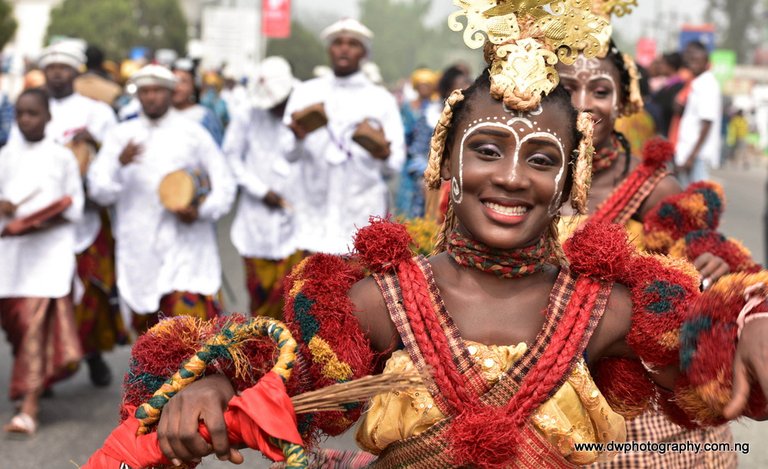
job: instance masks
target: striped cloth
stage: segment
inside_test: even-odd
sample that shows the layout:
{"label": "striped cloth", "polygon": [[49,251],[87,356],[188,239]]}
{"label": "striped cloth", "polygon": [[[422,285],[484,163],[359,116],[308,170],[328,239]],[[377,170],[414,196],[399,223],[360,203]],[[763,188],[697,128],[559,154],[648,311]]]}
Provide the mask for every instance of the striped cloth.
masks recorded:
{"label": "striped cloth", "polygon": [[669,174],[666,169],[662,167],[657,169],[647,178],[643,181],[638,189],[629,194],[624,194],[627,192],[626,185],[632,183],[632,179],[631,175],[612,191],[611,195],[602,203],[590,217],[590,221],[596,221],[623,225],[630,220],[632,216],[636,214],[644,201],[653,191],[660,182]]}

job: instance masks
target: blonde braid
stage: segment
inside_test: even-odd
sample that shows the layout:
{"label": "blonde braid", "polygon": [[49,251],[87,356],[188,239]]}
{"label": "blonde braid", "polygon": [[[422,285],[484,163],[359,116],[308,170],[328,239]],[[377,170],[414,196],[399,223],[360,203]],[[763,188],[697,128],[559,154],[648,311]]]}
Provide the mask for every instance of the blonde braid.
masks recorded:
{"label": "blonde braid", "polygon": [[453,117],[453,109],[456,104],[464,100],[464,95],[461,89],[452,91],[450,96],[446,99],[444,107],[439,120],[435,128],[430,144],[430,149],[428,161],[428,165],[424,173],[424,179],[426,187],[433,190],[439,189],[441,185],[440,169],[447,139],[449,130],[451,126]]}
{"label": "blonde braid", "polygon": [[588,196],[592,177],[592,161],[594,152],[593,139],[594,124],[589,113],[582,112],[578,114],[577,123],[577,128],[582,135],[578,148],[578,154],[575,163],[573,173],[573,183],[570,196],[572,206],[578,213],[583,214],[587,213]]}
{"label": "blonde braid", "polygon": [[560,242],[559,231],[559,226],[560,216],[556,215],[552,220],[549,227],[548,237],[548,241],[550,248],[550,259],[559,266],[567,266],[568,262]]}
{"label": "blonde braid", "polygon": [[643,108],[644,104],[640,87],[640,75],[636,64],[632,57],[627,54],[622,54],[622,58],[630,79],[627,100],[623,107],[622,112],[622,116],[629,116],[638,112]]}
{"label": "blonde braid", "polygon": [[434,248],[431,254],[433,256],[445,251],[447,247],[447,241],[450,234],[456,227],[458,223],[455,213],[453,203],[454,202],[450,201],[446,212],[444,221],[438,234],[434,246]]}

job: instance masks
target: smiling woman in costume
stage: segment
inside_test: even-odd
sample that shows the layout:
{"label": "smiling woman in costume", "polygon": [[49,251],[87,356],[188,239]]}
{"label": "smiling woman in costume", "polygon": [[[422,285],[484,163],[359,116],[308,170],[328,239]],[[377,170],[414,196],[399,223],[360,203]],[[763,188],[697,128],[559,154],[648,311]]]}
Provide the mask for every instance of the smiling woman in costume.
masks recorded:
{"label": "smiling woman in costume", "polygon": [[[561,249],[556,236],[557,212],[569,197],[576,210],[585,211],[592,163],[592,121],[585,113],[577,116],[552,67],[558,60],[573,61],[575,45],[594,44],[586,53],[594,57],[609,29],[608,22],[591,14],[589,2],[574,0],[563,3],[478,0],[460,3],[468,22],[464,40],[475,49],[484,46],[491,66],[466,92],[456,91],[448,99],[433,139],[425,182],[435,190],[443,180],[451,181],[451,204],[433,257],[412,256],[404,227],[378,218],[355,236],[356,262],[321,254],[308,258],[292,272],[284,316],[299,345],[296,370],[286,386],[291,395],[376,373],[383,363],[385,374],[417,369],[423,385],[398,393],[385,393],[373,398],[357,437],[362,446],[377,456],[366,461],[373,467],[564,467],[592,462],[611,455],[576,450],[575,443],[624,439],[624,416],[656,403],[680,420],[705,422],[762,413],[760,388],[743,385],[741,371],[751,370],[764,384],[768,373],[756,358],[765,353],[768,324],[756,314],[740,336],[726,336],[727,352],[714,360],[702,360],[694,345],[681,371],[679,332],[690,304],[709,305],[699,291],[699,276],[686,264],[633,252],[622,229],[611,225],[589,225]],[[236,391],[251,386],[260,373],[245,378],[223,362],[206,378],[170,398],[158,426],[159,444],[168,460],[192,462],[211,452],[231,461],[242,461],[242,454],[230,447],[221,411]],[[150,350],[183,350],[184,345],[167,333],[179,327],[179,319],[161,323],[137,343],[127,381],[125,405],[138,405],[154,391],[150,384],[162,368]],[[344,411],[299,416],[298,427],[310,445],[319,432],[338,435],[359,419],[361,408],[352,404]],[[740,369],[732,401],[729,381],[723,383],[725,399],[713,400],[690,384],[715,368],[730,369],[733,363]],[[626,362],[626,374],[594,383],[591,370],[604,359]],[[240,356],[256,371],[270,365],[271,350],[246,350]],[[734,322],[744,302],[732,301],[732,317],[722,314],[712,327]],[[733,289],[768,279],[765,275],[734,279]],[[211,434],[211,445],[198,434],[201,419]],[[315,462],[325,468],[333,465],[320,455]],[[560,31],[580,31],[563,40]],[[685,396],[672,392],[679,382]]]}

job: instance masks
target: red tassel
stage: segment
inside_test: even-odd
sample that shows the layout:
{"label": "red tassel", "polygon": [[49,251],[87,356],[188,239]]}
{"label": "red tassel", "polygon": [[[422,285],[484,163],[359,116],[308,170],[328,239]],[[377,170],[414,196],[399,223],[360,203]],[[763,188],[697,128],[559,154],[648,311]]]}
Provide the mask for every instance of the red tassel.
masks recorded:
{"label": "red tassel", "polygon": [[486,469],[505,467],[515,457],[520,441],[522,430],[514,421],[509,414],[503,413],[503,409],[483,405],[476,409],[466,410],[454,419],[449,430],[448,439],[451,444],[450,450],[455,463],[460,466],[469,465]]}
{"label": "red tassel", "polygon": [[608,281],[617,281],[626,276],[629,263],[633,254],[625,229],[621,225],[605,223],[587,223],[584,227],[576,231],[564,244],[564,249],[573,271],[595,278]]}
{"label": "red tassel", "polygon": [[393,269],[400,263],[413,257],[411,246],[413,242],[405,226],[379,217],[370,217],[369,225],[358,230],[354,242],[355,250],[359,253],[361,261],[366,267],[375,272],[380,272]]}

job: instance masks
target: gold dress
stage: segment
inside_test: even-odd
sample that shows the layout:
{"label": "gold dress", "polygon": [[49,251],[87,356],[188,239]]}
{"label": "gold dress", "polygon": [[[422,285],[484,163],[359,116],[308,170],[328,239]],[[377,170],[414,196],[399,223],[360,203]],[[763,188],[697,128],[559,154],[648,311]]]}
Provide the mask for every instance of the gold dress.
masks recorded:
{"label": "gold dress", "polygon": [[[611,458],[611,454],[594,451],[574,451],[575,443],[606,443],[610,441],[624,441],[626,434],[624,419],[612,410],[594,383],[585,362],[581,358],[561,388],[533,414],[532,421],[536,429],[556,448],[565,459],[574,464],[587,464]],[[378,455],[391,443],[420,434],[445,417],[435,404],[432,397],[423,385],[406,391],[382,394],[373,398],[357,432],[357,440],[362,449]],[[492,346],[466,341],[467,348],[473,360],[481,365],[485,379],[491,384],[497,382],[504,374],[527,350],[525,342],[514,346]],[[400,350],[393,353],[386,365],[384,373],[399,373],[417,371],[406,350]],[[492,421],[488,429],[492,431]]]}

